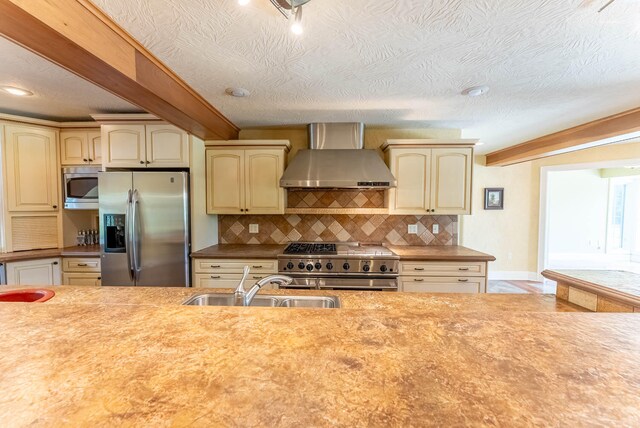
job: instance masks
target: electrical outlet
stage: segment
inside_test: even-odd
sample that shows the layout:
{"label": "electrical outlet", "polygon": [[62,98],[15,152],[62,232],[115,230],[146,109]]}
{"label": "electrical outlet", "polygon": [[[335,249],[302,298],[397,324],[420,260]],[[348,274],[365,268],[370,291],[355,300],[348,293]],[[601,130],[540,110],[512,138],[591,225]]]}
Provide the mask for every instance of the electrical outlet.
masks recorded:
{"label": "electrical outlet", "polygon": [[414,225],[408,225],[408,234],[413,234],[417,235],[418,231],[418,225],[416,224],[412,224]]}
{"label": "electrical outlet", "polygon": [[432,228],[433,235],[434,234],[438,234],[439,232],[439,224],[434,224]]}
{"label": "electrical outlet", "polygon": [[259,225],[257,224],[250,224],[249,227],[249,233],[251,234],[255,234],[259,233]]}

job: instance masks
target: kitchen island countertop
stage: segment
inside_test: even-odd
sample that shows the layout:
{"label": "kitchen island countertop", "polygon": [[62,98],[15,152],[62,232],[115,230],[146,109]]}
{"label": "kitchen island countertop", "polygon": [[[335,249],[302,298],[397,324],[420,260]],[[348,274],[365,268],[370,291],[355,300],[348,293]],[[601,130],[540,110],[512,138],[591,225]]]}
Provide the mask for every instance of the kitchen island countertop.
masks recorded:
{"label": "kitchen island countertop", "polygon": [[[640,316],[632,314],[610,314],[498,311],[432,310],[433,306],[402,305],[406,293],[378,293],[376,299],[400,299],[382,309],[314,309],[187,307],[175,304],[93,301],[52,300],[44,304],[0,303],[0,322],[8,333],[0,343],[0,390],[0,425],[25,426],[78,425],[327,426],[594,425],[637,426],[640,421],[640,367],[636,361],[640,350]],[[130,293],[179,295],[186,290],[169,291],[130,288]],[[59,287],[59,298],[72,287]],[[453,302],[463,296],[449,296],[444,299]]]}
{"label": "kitchen island countertop", "polygon": [[75,246],[60,248],[33,250],[21,251],[6,253],[0,253],[0,263],[4,263],[39,259],[57,257],[100,257],[100,245],[92,245],[90,246]]}

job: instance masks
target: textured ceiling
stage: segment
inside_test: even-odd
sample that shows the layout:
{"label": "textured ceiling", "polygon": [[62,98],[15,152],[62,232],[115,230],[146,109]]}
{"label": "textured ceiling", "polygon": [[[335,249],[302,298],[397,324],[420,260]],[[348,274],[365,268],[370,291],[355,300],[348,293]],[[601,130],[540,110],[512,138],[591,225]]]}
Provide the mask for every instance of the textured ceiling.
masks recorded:
{"label": "textured ceiling", "polygon": [[[252,0],[249,7],[240,7],[236,0],[94,0],[106,12],[240,127],[305,123],[313,121],[343,121],[360,120],[368,124],[451,127],[463,127],[465,137],[483,139],[485,152],[640,105],[640,0],[618,0],[602,13],[596,13],[606,0],[313,0],[304,7],[305,34],[299,38],[290,33],[285,19],[265,0]],[[489,95],[474,99],[458,95],[464,88],[484,83],[492,87]],[[224,95],[225,87],[242,86],[253,93],[249,98],[235,99]]]}
{"label": "textured ceiling", "polygon": [[0,90],[0,112],[53,120],[90,120],[90,114],[103,113],[140,112],[140,109],[48,61],[17,45],[5,39],[0,37],[0,85],[14,86],[24,88],[33,92],[35,96],[27,97],[15,97]]}

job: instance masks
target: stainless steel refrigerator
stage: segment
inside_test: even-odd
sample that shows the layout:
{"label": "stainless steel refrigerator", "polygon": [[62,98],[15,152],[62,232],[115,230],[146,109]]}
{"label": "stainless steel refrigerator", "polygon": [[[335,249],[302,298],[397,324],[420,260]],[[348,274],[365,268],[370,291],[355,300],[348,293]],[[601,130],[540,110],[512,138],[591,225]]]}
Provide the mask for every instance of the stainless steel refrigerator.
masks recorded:
{"label": "stainless steel refrigerator", "polygon": [[126,172],[99,172],[99,209],[101,260],[101,277],[103,286],[172,286],[189,287],[189,264],[190,239],[189,234],[189,201],[188,172],[146,172],[128,171]]}

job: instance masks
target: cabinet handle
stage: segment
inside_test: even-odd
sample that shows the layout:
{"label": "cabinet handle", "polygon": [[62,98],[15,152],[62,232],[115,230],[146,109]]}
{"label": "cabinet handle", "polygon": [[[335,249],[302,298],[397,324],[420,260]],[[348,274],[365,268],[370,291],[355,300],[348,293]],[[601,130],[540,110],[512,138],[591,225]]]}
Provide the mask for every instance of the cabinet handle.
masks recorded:
{"label": "cabinet handle", "polygon": [[470,269],[468,268],[459,268],[459,271],[467,271]]}
{"label": "cabinet handle", "polygon": [[212,276],[209,278],[214,279],[219,279],[222,277],[220,276]]}
{"label": "cabinet handle", "polygon": [[424,279],[422,278],[414,278],[414,282],[424,282]]}
{"label": "cabinet handle", "polygon": [[151,162],[150,161],[146,161],[146,164],[150,164]]}
{"label": "cabinet handle", "polygon": [[101,280],[101,277],[97,277],[98,280]]}
{"label": "cabinet handle", "polygon": [[254,276],[251,278],[258,280],[262,279],[262,277],[260,276]]}
{"label": "cabinet handle", "polygon": [[423,271],[426,269],[422,268],[414,268],[415,271]]}
{"label": "cabinet handle", "polygon": [[58,265],[58,263],[59,262],[55,261],[51,264],[56,265]]}
{"label": "cabinet handle", "polygon": [[253,269],[259,269],[264,267],[261,265],[255,265],[257,266],[252,266]]}
{"label": "cabinet handle", "polygon": [[59,207],[57,205],[53,205],[52,207],[53,209],[57,209]]}
{"label": "cabinet handle", "polygon": [[222,266],[218,265],[210,265],[211,268],[219,268]]}
{"label": "cabinet handle", "polygon": [[467,282],[470,280],[466,279],[458,279],[458,282]]}
{"label": "cabinet handle", "polygon": [[89,162],[93,162],[94,160],[90,158],[89,159],[88,158]]}
{"label": "cabinet handle", "polygon": [[143,164],[144,166],[144,160],[143,162],[141,159],[140,164]]}
{"label": "cabinet handle", "polygon": [[88,265],[85,263],[78,263],[77,266],[81,267],[85,267]]}
{"label": "cabinet handle", "polygon": [[84,162],[88,162],[88,159],[83,159]]}

